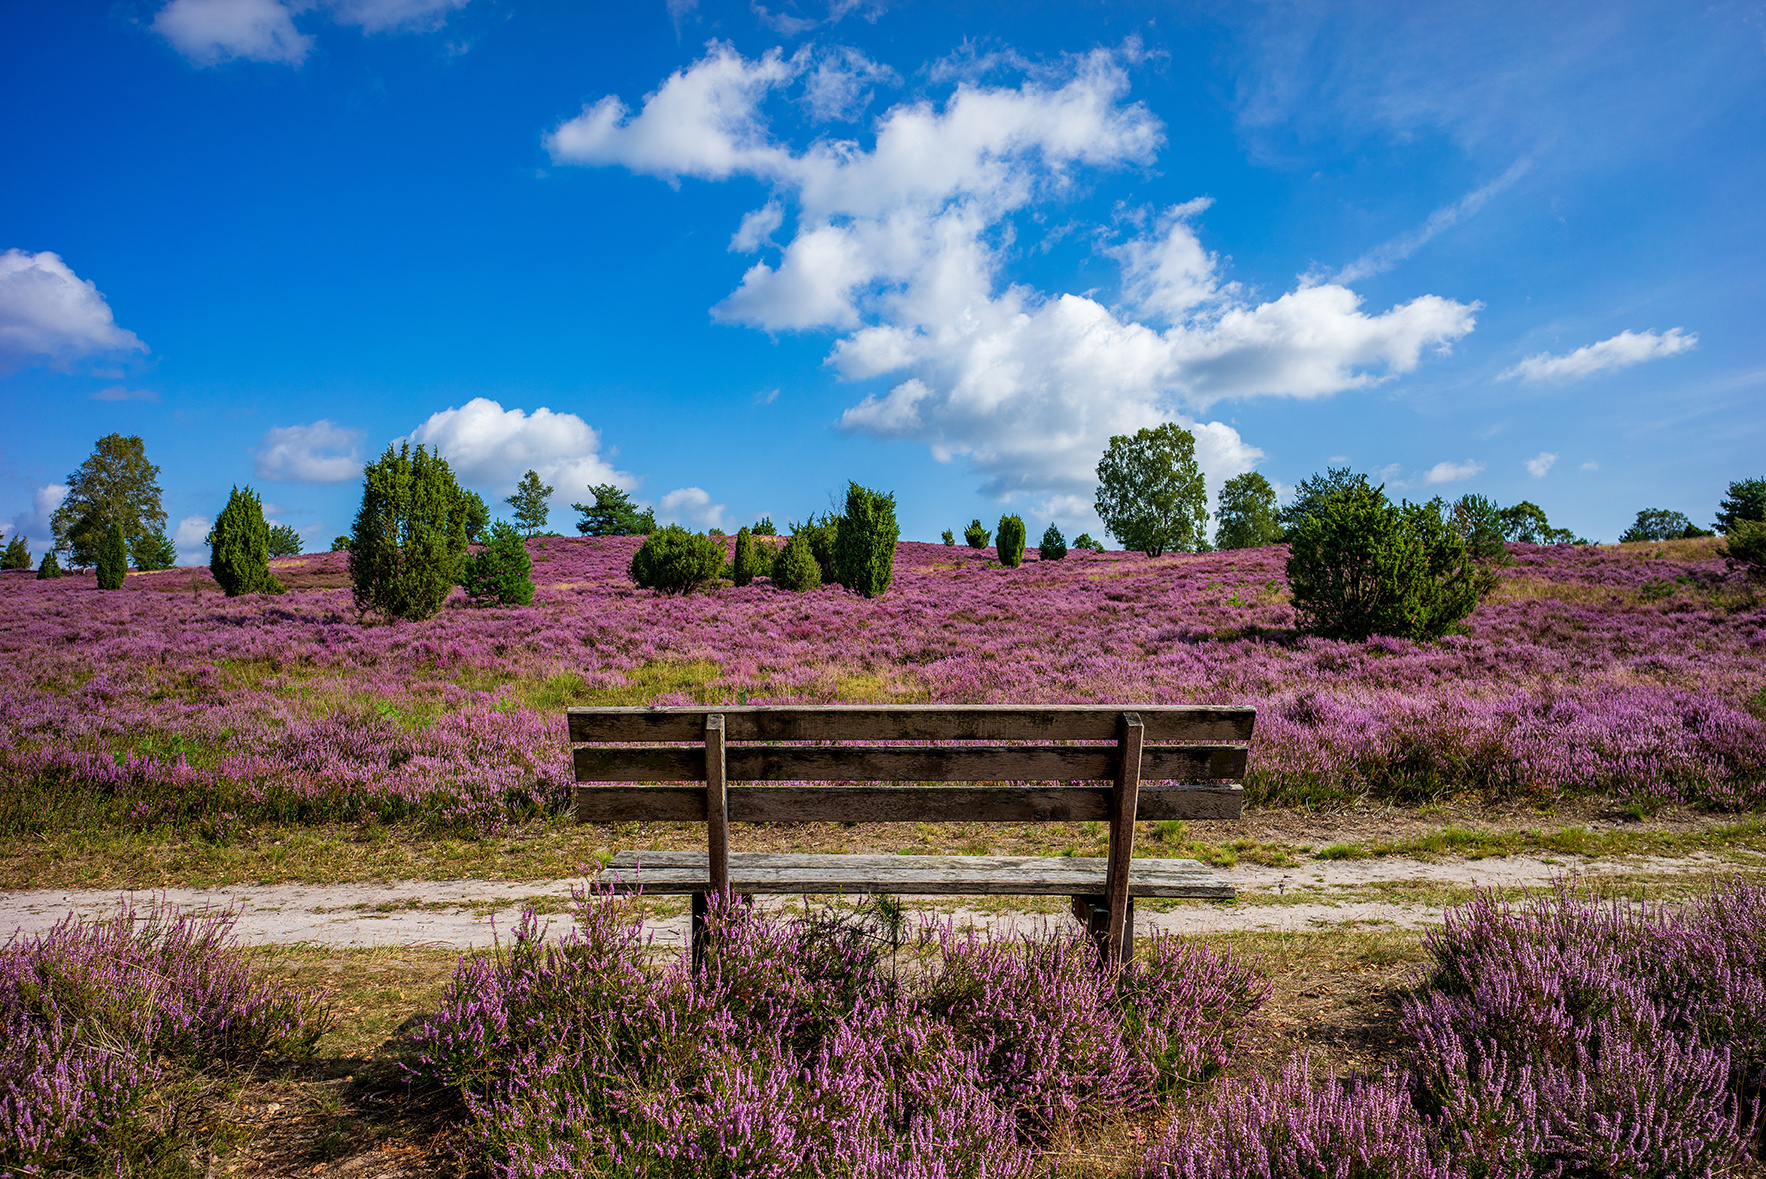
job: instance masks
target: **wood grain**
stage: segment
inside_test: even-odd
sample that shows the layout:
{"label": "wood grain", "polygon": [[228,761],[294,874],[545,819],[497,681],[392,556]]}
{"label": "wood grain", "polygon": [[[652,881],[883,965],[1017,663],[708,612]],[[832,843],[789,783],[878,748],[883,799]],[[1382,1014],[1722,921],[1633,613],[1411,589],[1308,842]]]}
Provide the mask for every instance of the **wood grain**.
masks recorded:
{"label": "wood grain", "polygon": [[1129,704],[1006,706],[988,705],[935,705],[705,706],[654,708],[570,708],[567,713],[571,742],[696,742],[702,739],[704,717],[714,712],[725,716],[727,741],[846,741],[947,740],[1115,741],[1120,713],[1134,710],[1142,716],[1147,741],[1247,742],[1252,736],[1256,709],[1243,706],[1187,706]]}
{"label": "wood grain", "polygon": [[[731,889],[737,893],[764,893],[944,895],[1023,895],[1098,896],[1104,892],[1107,862],[1100,858],[1036,857],[972,857],[731,853]],[[704,892],[708,887],[707,857],[702,853],[636,852],[621,852],[596,879],[596,885],[618,892],[641,891],[660,894]],[[1128,886],[1131,896],[1233,899],[1236,891],[1195,860],[1134,860]]]}
{"label": "wood grain", "polygon": [[1139,714],[1130,712],[1122,715],[1120,722],[1120,751],[1116,783],[1111,800],[1111,819],[1106,892],[1109,914],[1103,954],[1106,963],[1126,959],[1132,954],[1132,935],[1125,936],[1129,908],[1128,880],[1132,861],[1138,798],[1142,769],[1144,728]]}
{"label": "wood grain", "polygon": [[[725,791],[730,822],[1074,822],[1110,820],[1110,788],[1086,786],[1026,787],[800,787],[731,786]],[[575,812],[578,822],[700,822],[707,816],[706,789],[702,786],[580,786],[575,789]],[[1242,813],[1243,787],[1231,786],[1142,786],[1138,794],[1137,819],[1141,821],[1172,819],[1238,819]]]}
{"label": "wood grain", "polygon": [[706,717],[704,722],[705,806],[710,886],[714,892],[727,895],[729,888],[729,844],[724,717],[714,714]]}
{"label": "wood grain", "polygon": [[[1103,746],[1042,746],[954,747],[853,745],[849,746],[733,746],[726,749],[727,778],[731,781],[870,781],[923,782],[1111,781],[1118,775],[1119,750]],[[573,750],[577,782],[693,782],[705,780],[703,748],[642,745],[589,745]],[[1248,751],[1238,746],[1148,746],[1142,754],[1142,780],[1192,782],[1240,780],[1244,775]]]}

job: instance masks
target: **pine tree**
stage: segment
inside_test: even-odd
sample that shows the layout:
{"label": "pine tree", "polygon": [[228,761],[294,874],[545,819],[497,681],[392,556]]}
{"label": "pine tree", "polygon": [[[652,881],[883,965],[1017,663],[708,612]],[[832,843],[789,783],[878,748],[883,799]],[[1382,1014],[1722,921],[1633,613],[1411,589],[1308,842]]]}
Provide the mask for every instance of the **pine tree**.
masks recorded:
{"label": "pine tree", "polygon": [[30,568],[28,547],[23,534],[15,534],[7,546],[3,557],[0,557],[0,570],[22,570]]}
{"label": "pine tree", "polygon": [[507,522],[498,521],[493,526],[487,543],[482,551],[468,556],[463,563],[462,586],[474,601],[481,604],[526,605],[531,602],[535,588],[532,578],[532,562],[520,533]]}
{"label": "pine tree", "polygon": [[119,590],[126,580],[128,565],[127,543],[120,523],[113,522],[99,548],[96,559],[97,588],[108,590]]}
{"label": "pine tree", "polygon": [[268,568],[270,527],[264,518],[260,499],[249,486],[243,489],[234,486],[226,505],[207,537],[211,550],[210,571],[228,597],[258,593],[282,593],[282,587]]}
{"label": "pine tree", "polygon": [[375,610],[396,618],[419,619],[433,615],[459,580],[467,543],[467,502],[446,460],[421,445],[402,443],[398,449],[389,446],[380,460],[365,467],[362,504],[354,522],[348,561],[357,609]]}
{"label": "pine tree", "polygon": [[1068,552],[1066,541],[1058,527],[1052,522],[1045,531],[1039,546],[1039,558],[1044,561],[1065,559]]}
{"label": "pine tree", "polygon": [[515,523],[529,538],[546,527],[549,517],[549,498],[554,492],[554,487],[542,483],[536,471],[530,469],[523,477],[513,494],[504,501],[514,509]]}
{"label": "pine tree", "polygon": [[137,570],[148,571],[170,569],[176,565],[177,553],[175,544],[163,529],[158,529],[137,539],[129,545],[132,560]]}
{"label": "pine tree", "polygon": [[61,578],[63,574],[53,549],[45,552],[38,569],[36,576],[36,580],[48,580]]}
{"label": "pine tree", "polygon": [[279,524],[270,526],[268,533],[268,552],[271,557],[286,557],[300,554],[303,548],[303,543],[297,530],[292,525]]}

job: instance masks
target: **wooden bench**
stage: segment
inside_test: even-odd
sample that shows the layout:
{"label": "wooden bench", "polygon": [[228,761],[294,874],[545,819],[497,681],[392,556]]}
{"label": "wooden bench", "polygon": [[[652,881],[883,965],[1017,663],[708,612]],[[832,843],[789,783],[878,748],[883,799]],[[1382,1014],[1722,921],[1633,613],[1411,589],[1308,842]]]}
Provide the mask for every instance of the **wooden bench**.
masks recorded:
{"label": "wooden bench", "polygon": [[[1134,897],[1232,898],[1235,892],[1195,860],[1132,859],[1135,821],[1238,818],[1254,709],[1248,707],[1105,705],[994,706],[832,705],[568,709],[576,779],[575,811],[578,822],[705,822],[707,852],[621,851],[598,879],[615,890],[693,895],[693,947],[698,957],[707,894],[830,893],[1065,895],[1109,961],[1132,954]],[[1108,857],[818,855],[731,853],[728,833],[731,822],[1091,822],[1110,822]],[[996,783],[958,786],[925,783]]]}

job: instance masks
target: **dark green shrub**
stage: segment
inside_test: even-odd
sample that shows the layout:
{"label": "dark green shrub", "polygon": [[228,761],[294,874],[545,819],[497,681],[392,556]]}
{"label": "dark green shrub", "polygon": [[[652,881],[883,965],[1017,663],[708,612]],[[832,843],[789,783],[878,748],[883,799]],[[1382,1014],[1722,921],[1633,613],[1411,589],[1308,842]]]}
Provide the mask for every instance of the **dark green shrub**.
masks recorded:
{"label": "dark green shrub", "polygon": [[983,527],[978,519],[974,519],[965,531],[964,538],[969,547],[973,549],[983,549],[989,545],[991,538],[990,533]]}
{"label": "dark green shrub", "polygon": [[283,588],[268,569],[269,527],[263,516],[260,498],[248,487],[242,490],[235,485],[225,507],[208,535],[211,552],[210,569],[217,583],[229,597],[257,593],[281,593]]}
{"label": "dark green shrub", "polygon": [[60,579],[63,575],[54,550],[45,552],[37,571],[36,580]]}
{"label": "dark green shrub", "polygon": [[1015,515],[1006,515],[1001,517],[996,530],[996,545],[998,557],[1002,565],[1013,568],[1021,567],[1026,538],[1026,528],[1021,518]]}
{"label": "dark green shrub", "polygon": [[334,553],[337,552],[349,552],[351,545],[351,538],[347,535],[340,535],[335,537],[331,545],[330,551]]}
{"label": "dark green shrub", "polygon": [[135,539],[130,545],[130,553],[136,568],[143,571],[153,571],[174,568],[177,558],[176,545],[163,529],[157,529]]}
{"label": "dark green shrub", "polygon": [[953,532],[950,530],[944,530],[941,535],[943,544],[948,547],[954,547],[955,543]]}
{"label": "dark green shrub", "polygon": [[892,581],[895,550],[899,537],[893,494],[879,493],[850,482],[844,513],[835,536],[834,562],[839,583],[868,598],[875,598],[886,592]]}
{"label": "dark green shrub", "polygon": [[1452,526],[1465,543],[1468,552],[1474,560],[1489,564],[1505,564],[1509,560],[1504,541],[1502,514],[1495,502],[1481,495],[1470,494],[1463,496],[1453,505],[1451,515]]}
{"label": "dark green shrub", "polygon": [[819,568],[819,584],[840,584],[837,565],[836,550],[841,519],[830,510],[818,516],[811,516],[801,524],[795,526],[792,535],[803,538]]}
{"label": "dark green shrub", "polygon": [[395,618],[422,619],[436,613],[452,587],[458,584],[467,547],[466,516],[467,502],[446,460],[420,444],[402,443],[396,451],[390,444],[381,458],[365,468],[363,498],[351,536],[348,564],[358,610],[376,610]]}
{"label": "dark green shrub", "polygon": [[795,592],[802,592],[819,588],[822,584],[821,569],[813,554],[808,538],[799,532],[789,538],[774,562],[771,576],[774,584],[783,589]]}
{"label": "dark green shrub", "polygon": [[1105,551],[1104,545],[1083,531],[1074,541],[1072,547],[1077,550],[1086,550],[1101,553]]}
{"label": "dark green shrub", "polygon": [[612,484],[601,484],[588,487],[595,498],[594,504],[573,503],[572,508],[584,516],[577,524],[578,531],[584,535],[599,536],[650,535],[656,531],[654,512],[649,509],[640,510],[625,491]]}
{"label": "dark green shrub", "polygon": [[15,534],[7,546],[3,556],[0,560],[0,570],[21,570],[30,568],[28,547],[23,534]]}
{"label": "dark green shrub", "polygon": [[631,577],[639,586],[659,590],[665,594],[686,593],[717,581],[724,566],[724,552],[722,544],[708,536],[691,532],[678,525],[670,525],[651,533],[633,556],[630,566]]}
{"label": "dark green shrub", "polygon": [[1285,535],[1296,530],[1304,520],[1322,508],[1325,503],[1344,490],[1371,487],[1366,475],[1353,472],[1349,467],[1331,467],[1323,474],[1315,474],[1301,481],[1296,488],[1292,503],[1278,512],[1278,522]]}
{"label": "dark green shrub", "polygon": [[270,526],[268,537],[268,552],[271,557],[283,557],[299,555],[303,548],[303,543],[297,530],[290,525],[280,524]]}
{"label": "dark green shrub", "polygon": [[1754,574],[1766,576],[1766,521],[1756,520],[1738,520],[1731,525],[1722,548],[1723,555],[1749,567]]}
{"label": "dark green shrub", "polygon": [[519,531],[507,522],[499,521],[492,526],[487,542],[482,550],[465,558],[461,583],[469,597],[479,604],[526,605],[532,601],[535,589],[532,579],[532,562]]}
{"label": "dark green shrub", "polygon": [[1322,636],[1358,640],[1377,634],[1413,639],[1434,639],[1472,611],[1494,578],[1473,563],[1462,538],[1444,521],[1442,503],[1392,505],[1381,489],[1363,485],[1343,488],[1306,518],[1291,536],[1287,573],[1302,627]]}
{"label": "dark green shrub", "polygon": [[756,575],[756,563],[754,557],[755,547],[749,527],[743,527],[738,530],[735,543],[732,565],[732,581],[737,586],[748,586]]}
{"label": "dark green shrub", "polygon": [[96,572],[98,589],[116,590],[121,588],[126,580],[128,565],[127,544],[120,523],[112,523],[99,547],[96,559]]}
{"label": "dark green shrub", "polygon": [[1282,534],[1274,488],[1264,476],[1257,472],[1248,472],[1225,481],[1218,502],[1218,525],[1214,544],[1220,551],[1260,547],[1279,542]]}
{"label": "dark green shrub", "polygon": [[778,536],[777,528],[769,516],[762,516],[758,522],[751,528],[751,534],[757,536]]}
{"label": "dark green shrub", "polygon": [[1065,538],[1055,524],[1051,523],[1045,531],[1039,546],[1039,556],[1041,560],[1060,560],[1066,557],[1068,550]]}

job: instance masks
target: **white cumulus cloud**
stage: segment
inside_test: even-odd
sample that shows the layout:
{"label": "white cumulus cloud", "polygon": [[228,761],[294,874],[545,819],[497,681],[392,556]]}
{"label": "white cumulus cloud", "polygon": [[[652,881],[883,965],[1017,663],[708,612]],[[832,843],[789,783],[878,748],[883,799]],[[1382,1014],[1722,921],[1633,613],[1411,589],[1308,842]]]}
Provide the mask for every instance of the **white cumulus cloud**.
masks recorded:
{"label": "white cumulus cloud", "polygon": [[12,517],[10,535],[22,534],[30,541],[33,551],[39,553],[47,551],[52,541],[51,517],[56,509],[60,507],[70,490],[67,485],[51,484],[34,489],[30,508]]}
{"label": "white cumulus cloud", "polygon": [[194,64],[207,67],[235,59],[301,65],[313,48],[315,37],[296,28],[294,16],[314,10],[338,24],[358,26],[366,33],[431,30],[442,26],[450,13],[467,5],[467,0],[281,0],[170,0],[155,16],[151,27]]}
{"label": "white cumulus cloud", "polygon": [[1542,452],[1533,458],[1525,461],[1524,465],[1529,474],[1536,479],[1543,478],[1556,462],[1558,455],[1552,452]]}
{"label": "white cumulus cloud", "polygon": [[828,361],[842,378],[890,385],[860,398],[841,419],[848,430],[924,443],[940,461],[962,454],[996,497],[1027,493],[1086,498],[1109,436],[1176,419],[1197,432],[1201,463],[1215,481],[1248,469],[1260,453],[1229,426],[1195,416],[1220,399],[1260,395],[1320,397],[1394,378],[1473,330],[1476,307],[1429,295],[1374,313],[1345,285],[1310,283],[1266,302],[1249,301],[1198,236],[1196,221],[1210,202],[1196,199],[1142,221],[1144,231],[1107,249],[1122,266],[1122,308],[1085,295],[1045,293],[1005,279],[1014,215],[1074,193],[1085,171],[1151,166],[1165,138],[1161,122],[1130,96],[1124,51],[1099,50],[1030,71],[1018,86],[989,86],[962,76],[941,105],[925,99],[898,103],[875,118],[871,146],[818,136],[800,150],[774,134],[762,106],[769,96],[812,86],[828,59],[809,49],[749,58],[716,41],[699,61],[669,77],[634,111],[617,96],[606,96],[554,130],[547,143],[557,162],[617,166],[669,180],[751,176],[773,188],[768,205],[744,218],[731,247],[760,250],[785,221],[783,204],[795,204],[794,233],[775,256],[766,250],[713,315],[768,331],[831,330],[838,334]]}
{"label": "white cumulus cloud", "polygon": [[1623,369],[1647,361],[1669,357],[1696,348],[1698,338],[1697,333],[1684,333],[1682,328],[1674,328],[1664,333],[1623,331],[1615,337],[1579,348],[1563,356],[1541,353],[1523,360],[1498,375],[1497,380],[1520,378],[1527,381],[1572,381],[1602,372]]}
{"label": "white cumulus cloud", "polygon": [[710,494],[701,488],[695,486],[672,490],[661,497],[656,509],[657,520],[663,524],[678,523],[700,530],[716,527],[722,529],[728,526],[726,505],[712,502]]}
{"label": "white cumulus cloud", "polygon": [[17,248],[0,253],[0,370],[27,362],[47,360],[62,363],[85,356],[146,351],[148,347],[133,333],[116,325],[111,308],[91,280],[81,280],[56,253],[46,251],[33,254]]}
{"label": "white cumulus cloud", "polygon": [[282,482],[327,483],[347,482],[360,477],[363,465],[360,450],[363,431],[346,428],[328,420],[322,419],[309,424],[272,428],[265,433],[254,457],[254,468],[257,478]]}
{"label": "white cumulus cloud", "polygon": [[566,509],[571,502],[587,502],[589,485],[610,483],[631,491],[639,481],[632,475],[615,469],[601,451],[600,434],[576,414],[555,412],[545,406],[528,413],[519,408],[504,409],[497,401],[477,397],[462,406],[435,413],[407,437],[410,442],[424,444],[447,458],[462,483],[489,490],[498,499],[510,493],[528,469],[535,470],[543,482],[554,487],[553,510]]}
{"label": "white cumulus cloud", "polygon": [[173,532],[173,540],[178,553],[179,565],[206,565],[211,556],[208,546],[207,537],[213,525],[212,518],[194,514],[180,520]]}
{"label": "white cumulus cloud", "polygon": [[1485,469],[1483,464],[1469,459],[1463,463],[1456,463],[1445,461],[1435,464],[1425,475],[1426,483],[1437,484],[1459,481],[1473,477]]}

